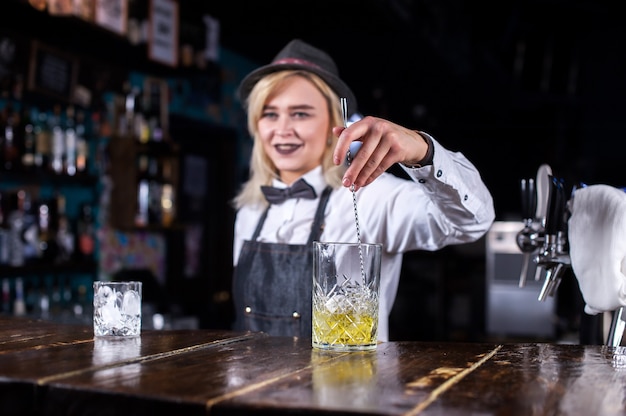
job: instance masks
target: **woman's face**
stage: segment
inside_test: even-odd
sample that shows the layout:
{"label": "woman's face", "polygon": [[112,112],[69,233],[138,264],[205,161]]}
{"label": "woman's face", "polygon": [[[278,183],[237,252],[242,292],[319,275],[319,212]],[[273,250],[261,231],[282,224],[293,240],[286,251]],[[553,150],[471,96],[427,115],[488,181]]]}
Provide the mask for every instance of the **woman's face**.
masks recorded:
{"label": "woman's face", "polygon": [[280,87],[270,94],[263,108],[263,112],[258,122],[258,131],[264,150],[276,167],[283,182],[290,184],[309,171],[321,164],[326,145],[329,132],[329,111],[326,100],[322,94],[311,82],[300,76],[294,76],[285,80]]}

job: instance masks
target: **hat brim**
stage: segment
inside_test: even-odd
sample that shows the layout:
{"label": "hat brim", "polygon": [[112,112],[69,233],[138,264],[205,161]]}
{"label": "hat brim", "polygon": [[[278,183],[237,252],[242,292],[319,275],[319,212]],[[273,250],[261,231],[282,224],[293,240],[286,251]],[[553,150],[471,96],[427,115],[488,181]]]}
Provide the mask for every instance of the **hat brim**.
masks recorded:
{"label": "hat brim", "polygon": [[269,74],[276,72],[287,70],[302,70],[316,74],[322,79],[337,93],[340,98],[346,98],[348,105],[348,118],[357,112],[357,104],[355,96],[350,88],[338,77],[324,70],[310,66],[292,63],[282,63],[280,64],[269,64],[258,68],[247,75],[241,82],[237,91],[238,98],[245,106],[249,95],[253,88],[260,79]]}

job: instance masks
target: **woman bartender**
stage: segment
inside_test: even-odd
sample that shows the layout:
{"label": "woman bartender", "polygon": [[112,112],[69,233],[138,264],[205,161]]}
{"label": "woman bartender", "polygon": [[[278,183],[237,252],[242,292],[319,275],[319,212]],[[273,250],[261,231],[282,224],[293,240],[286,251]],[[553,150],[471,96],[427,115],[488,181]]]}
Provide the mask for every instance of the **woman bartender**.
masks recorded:
{"label": "woman bartender", "polygon": [[[383,119],[367,116],[344,129],[340,106],[340,97],[347,97],[350,114],[356,113],[356,100],[350,88],[341,80],[335,63],[326,52],[297,39],[288,43],[269,64],[252,71],[241,82],[238,92],[247,112],[248,128],[254,141],[251,158],[249,178],[233,201],[237,211],[235,221],[233,295],[236,315],[234,329],[260,331],[273,335],[311,337],[312,241],[356,242],[356,235],[352,189],[356,190],[356,198],[362,243],[383,243],[379,321],[379,341],[388,341],[388,319],[397,291],[404,252],[412,250],[437,250],[447,245],[474,242],[487,231],[494,219],[493,200],[477,170],[461,153],[449,151],[427,133],[406,128]],[[363,143],[347,170],[343,162],[352,141]],[[385,171],[397,162],[412,179],[406,180]]]}

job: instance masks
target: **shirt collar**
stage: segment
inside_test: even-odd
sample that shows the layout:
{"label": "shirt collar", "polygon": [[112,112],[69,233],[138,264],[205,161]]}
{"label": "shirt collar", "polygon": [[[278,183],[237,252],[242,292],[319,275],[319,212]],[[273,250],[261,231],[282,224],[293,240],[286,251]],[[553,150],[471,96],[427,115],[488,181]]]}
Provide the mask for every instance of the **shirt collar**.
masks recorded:
{"label": "shirt collar", "polygon": [[[315,189],[317,195],[319,196],[327,186],[322,171],[322,166],[320,165],[315,168],[304,174],[301,178],[302,178]],[[288,186],[283,182],[278,179],[273,179],[272,186],[279,188],[284,188]]]}

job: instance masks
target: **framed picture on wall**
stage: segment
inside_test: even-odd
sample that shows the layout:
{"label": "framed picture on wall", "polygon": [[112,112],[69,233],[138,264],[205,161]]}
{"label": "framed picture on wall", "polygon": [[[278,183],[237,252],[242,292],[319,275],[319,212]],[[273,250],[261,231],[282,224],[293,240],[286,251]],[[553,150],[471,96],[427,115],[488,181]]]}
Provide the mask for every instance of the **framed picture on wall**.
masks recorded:
{"label": "framed picture on wall", "polygon": [[95,0],[95,7],[94,20],[96,24],[120,35],[125,36],[127,32],[128,10],[128,0]]}
{"label": "framed picture on wall", "polygon": [[149,58],[155,61],[174,67],[178,65],[179,24],[179,4],[174,0],[150,0],[149,19]]}
{"label": "framed picture on wall", "polygon": [[77,57],[60,50],[45,45],[37,41],[33,41],[31,45],[31,51],[29,63],[28,82],[28,89],[50,95],[58,99],[65,101],[70,101],[73,97],[78,77],[79,65]]}

